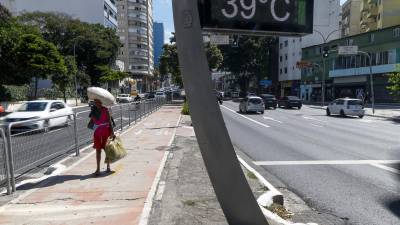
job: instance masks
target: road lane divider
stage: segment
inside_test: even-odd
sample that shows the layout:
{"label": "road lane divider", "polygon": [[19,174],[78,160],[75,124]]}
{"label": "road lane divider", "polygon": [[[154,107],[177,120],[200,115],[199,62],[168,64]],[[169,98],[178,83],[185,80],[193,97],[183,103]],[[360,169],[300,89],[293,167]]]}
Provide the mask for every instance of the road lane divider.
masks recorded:
{"label": "road lane divider", "polygon": [[400,163],[400,160],[307,160],[303,161],[256,161],[252,162],[256,165],[263,166],[279,166],[298,165],[357,165],[388,164],[396,164]]}
{"label": "road lane divider", "polygon": [[234,114],[238,114],[237,115],[242,117],[250,121],[266,128],[270,128],[270,126],[255,120],[248,117],[240,114],[234,110],[231,109],[222,105],[221,108],[222,108],[234,113]]}
{"label": "road lane divider", "polygon": [[275,119],[271,117],[264,117],[266,116],[262,117],[267,120],[269,120],[280,123],[282,124],[283,122]]}
{"label": "road lane divider", "polygon": [[311,123],[310,125],[314,126],[315,127],[323,128],[323,126]]}
{"label": "road lane divider", "polygon": [[319,120],[311,117],[303,116],[304,119],[308,120],[319,121],[317,122],[327,123],[327,121]]}

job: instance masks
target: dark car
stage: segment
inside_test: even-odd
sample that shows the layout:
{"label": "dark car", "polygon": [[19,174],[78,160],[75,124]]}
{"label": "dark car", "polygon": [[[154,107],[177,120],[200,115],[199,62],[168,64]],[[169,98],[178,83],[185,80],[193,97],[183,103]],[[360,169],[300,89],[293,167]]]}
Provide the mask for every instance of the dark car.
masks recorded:
{"label": "dark car", "polygon": [[300,99],[296,96],[286,96],[282,98],[278,101],[278,107],[292,108],[296,108],[301,109],[302,105],[302,100]]}
{"label": "dark car", "polygon": [[266,109],[271,108],[272,108],[276,109],[277,107],[277,100],[275,96],[270,94],[262,94],[260,97],[263,99],[265,106]]}

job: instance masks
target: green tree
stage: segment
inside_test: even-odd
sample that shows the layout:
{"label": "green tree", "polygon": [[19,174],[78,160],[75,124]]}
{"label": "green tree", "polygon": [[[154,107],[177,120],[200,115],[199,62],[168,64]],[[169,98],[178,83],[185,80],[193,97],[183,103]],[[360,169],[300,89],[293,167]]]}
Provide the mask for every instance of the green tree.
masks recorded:
{"label": "green tree", "polygon": [[37,90],[38,78],[46,79],[52,75],[57,74],[65,74],[67,69],[64,63],[64,59],[55,46],[51,43],[44,40],[39,36],[32,34],[24,34],[21,38],[20,42],[15,50],[15,55],[16,65],[21,65],[18,68],[18,74],[27,77],[35,77],[35,92],[34,97],[37,98]]}
{"label": "green tree", "polygon": [[[67,15],[58,13],[37,12],[23,14],[18,18],[22,23],[37,26],[45,39],[55,44],[61,53],[65,55],[71,55],[76,54],[77,67],[85,74],[89,75],[91,84],[98,85],[102,82],[100,79],[102,75],[99,66],[106,65],[110,66],[114,64],[121,44],[115,30],[114,29],[106,28],[99,24],[89,24],[72,18]],[[84,86],[81,82],[80,85]]]}
{"label": "green tree", "polygon": [[237,81],[240,87],[242,95],[246,93],[249,87],[249,83],[251,79],[255,79],[257,83],[262,78],[268,77],[269,48],[275,43],[274,38],[266,37],[256,37],[244,36],[239,39],[239,44],[237,47],[229,46],[222,46],[221,50],[223,54],[223,62],[221,67],[226,71],[229,71],[237,77]]}
{"label": "green tree", "polygon": [[0,5],[0,24],[10,22],[10,21],[12,18],[12,16],[8,9],[6,8],[1,4]]}
{"label": "green tree", "polygon": [[98,66],[99,71],[101,71],[102,76],[100,77],[100,81],[103,83],[105,83],[113,81],[121,80],[129,76],[130,75],[126,72],[119,71],[111,69],[109,66],[105,65],[101,66]]}
{"label": "green tree", "polygon": [[53,84],[57,86],[59,90],[63,93],[63,98],[65,102],[67,101],[66,94],[67,90],[75,85],[74,84],[74,78],[76,75],[78,70],[77,67],[76,62],[73,56],[66,56],[64,59],[66,68],[65,73],[56,73],[51,76],[51,77]]}
{"label": "green tree", "polygon": [[[171,37],[171,43],[163,45],[163,53],[160,58],[159,73],[162,81],[163,79],[164,81],[165,75],[170,74],[172,75],[173,82],[183,88],[183,82],[182,77],[180,71],[177,47],[175,41],[176,39],[173,32],[173,37]],[[215,45],[207,44],[205,47],[205,51],[207,58],[209,67],[210,70],[219,69],[222,64],[223,60],[223,56],[219,48]]]}
{"label": "green tree", "polygon": [[396,72],[389,74],[389,78],[388,80],[389,86],[388,84],[387,88],[390,92],[391,95],[398,100],[400,99],[400,65],[397,65]]}

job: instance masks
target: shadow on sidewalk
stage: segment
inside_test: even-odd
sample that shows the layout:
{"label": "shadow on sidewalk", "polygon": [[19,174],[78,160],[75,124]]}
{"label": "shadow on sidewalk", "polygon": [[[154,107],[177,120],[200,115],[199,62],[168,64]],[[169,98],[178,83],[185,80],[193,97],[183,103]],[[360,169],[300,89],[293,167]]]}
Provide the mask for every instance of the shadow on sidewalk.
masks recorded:
{"label": "shadow on sidewalk", "polygon": [[399,218],[400,218],[400,199],[396,199],[388,202],[385,202],[385,206],[396,216]]}
{"label": "shadow on sidewalk", "polygon": [[35,188],[43,188],[57,185],[68,181],[77,180],[83,181],[84,180],[91,179],[95,179],[109,176],[116,172],[112,171],[110,172],[101,172],[100,176],[96,176],[92,173],[93,174],[81,175],[58,175],[44,180],[38,183],[29,183],[22,185],[17,188],[17,190],[21,191],[28,190]]}

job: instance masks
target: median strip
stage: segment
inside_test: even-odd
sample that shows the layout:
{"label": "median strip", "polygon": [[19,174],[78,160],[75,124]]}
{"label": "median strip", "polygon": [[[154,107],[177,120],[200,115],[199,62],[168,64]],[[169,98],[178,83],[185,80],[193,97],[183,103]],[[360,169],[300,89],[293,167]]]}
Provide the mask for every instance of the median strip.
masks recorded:
{"label": "median strip", "polygon": [[359,165],[380,164],[395,164],[400,163],[400,160],[308,160],[306,161],[255,161],[254,164],[261,166],[272,166],[291,165]]}

